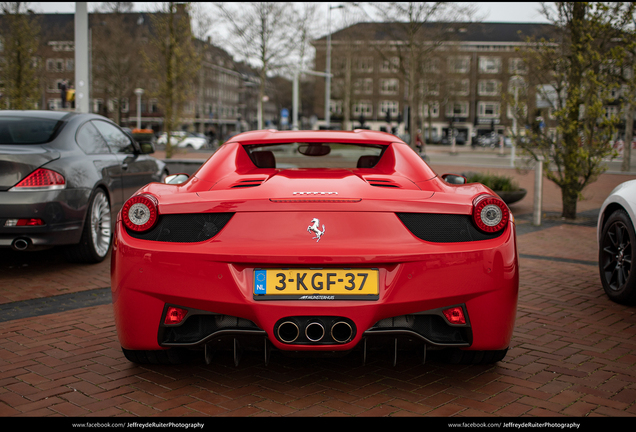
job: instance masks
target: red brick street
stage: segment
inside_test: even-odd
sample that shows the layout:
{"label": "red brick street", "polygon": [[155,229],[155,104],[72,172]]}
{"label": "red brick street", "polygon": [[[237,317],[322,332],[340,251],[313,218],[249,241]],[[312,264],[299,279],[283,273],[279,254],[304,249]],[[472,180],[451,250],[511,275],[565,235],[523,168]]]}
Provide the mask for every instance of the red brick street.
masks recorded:
{"label": "red brick street", "polygon": [[[514,176],[529,194],[511,207],[517,223],[521,276],[517,320],[510,351],[504,361],[488,366],[453,366],[433,361],[422,364],[421,356],[401,351],[394,367],[391,350],[370,353],[365,364],[357,351],[338,359],[312,359],[288,357],[274,351],[267,367],[261,353],[246,352],[238,366],[234,365],[231,353],[216,355],[208,366],[202,358],[183,366],[137,366],[125,360],[117,340],[111,304],[71,308],[76,295],[85,294],[81,301],[89,302],[93,295],[109,287],[109,261],[96,265],[68,264],[52,250],[20,254],[7,250],[0,251],[0,310],[13,317],[0,323],[0,416],[99,416],[189,416],[342,416],[535,417],[636,416],[636,308],[618,305],[609,300],[602,289],[597,268],[596,216],[602,202],[614,187],[636,175],[606,174],[586,189],[578,207],[579,217],[574,223],[560,219],[561,202],[559,189],[547,180],[544,185],[544,225],[539,228],[532,227],[533,173],[519,173],[512,169],[469,168],[473,171],[501,172]],[[467,167],[433,166],[438,173],[467,171]],[[43,310],[34,316],[29,315],[31,309]],[[54,308],[70,306],[65,312]],[[57,313],[46,312],[49,305]]]}

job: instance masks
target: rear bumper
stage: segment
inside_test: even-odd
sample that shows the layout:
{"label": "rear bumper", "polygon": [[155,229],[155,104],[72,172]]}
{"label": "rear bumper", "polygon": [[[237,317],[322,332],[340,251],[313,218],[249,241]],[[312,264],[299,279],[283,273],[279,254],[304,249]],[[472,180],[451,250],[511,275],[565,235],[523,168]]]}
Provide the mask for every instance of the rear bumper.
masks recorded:
{"label": "rear bumper", "polygon": [[[64,190],[18,192],[0,192],[0,247],[10,247],[17,238],[27,239],[32,246],[46,246],[72,244],[79,243],[87,209],[87,203],[91,193],[91,189],[62,189]],[[34,218],[42,219],[46,225],[40,226],[5,226],[7,219]]]}
{"label": "rear bumper", "polygon": [[[293,351],[344,351],[352,349],[364,338],[389,334],[406,334],[419,339],[432,346],[453,346],[474,350],[500,350],[508,347],[513,331],[518,292],[518,266],[514,225],[510,224],[502,236],[488,241],[457,243],[449,247],[440,247],[421,242],[423,250],[415,254],[409,250],[403,254],[348,256],[338,255],[307,259],[299,254],[256,257],[258,250],[248,256],[235,256],[233,260],[228,252],[235,250],[233,245],[224,246],[218,239],[189,245],[141,240],[130,237],[118,222],[116,229],[111,269],[111,284],[116,324],[121,345],[128,350],[153,350],[176,346],[190,347],[208,344],[214,337],[226,335],[253,335],[267,338],[276,348]],[[378,300],[254,300],[254,269],[268,266],[275,267],[286,264],[291,267],[338,268],[357,266],[379,268],[380,294]],[[344,321],[353,327],[351,337],[344,342],[325,337],[319,342],[308,341],[307,326],[314,322],[322,323],[328,336],[334,323]],[[178,326],[164,326],[162,322],[168,304],[190,310],[185,321]],[[442,309],[460,305],[467,315],[467,325],[451,325],[442,316]],[[300,337],[290,342],[281,338],[280,325],[288,320],[299,327]],[[428,326],[429,330],[413,330]]]}

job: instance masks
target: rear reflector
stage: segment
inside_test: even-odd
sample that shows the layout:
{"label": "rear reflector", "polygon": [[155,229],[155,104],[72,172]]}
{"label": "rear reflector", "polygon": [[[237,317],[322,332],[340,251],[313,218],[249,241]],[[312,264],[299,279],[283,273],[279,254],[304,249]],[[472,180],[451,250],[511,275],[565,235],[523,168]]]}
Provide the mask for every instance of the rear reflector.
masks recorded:
{"label": "rear reflector", "polygon": [[53,190],[65,188],[65,180],[62,175],[49,169],[40,168],[33,172],[17,184],[10,190]]}
{"label": "rear reflector", "polygon": [[40,219],[34,218],[30,218],[28,219],[8,219],[6,220],[4,225],[5,227],[22,226],[41,226],[45,225],[44,221]]}
{"label": "rear reflector", "polygon": [[169,306],[164,320],[164,324],[169,325],[173,325],[181,323],[186,316],[188,311],[185,309]]}
{"label": "rear reflector", "polygon": [[455,307],[444,310],[443,313],[448,321],[452,324],[466,324],[464,313],[462,307]]}

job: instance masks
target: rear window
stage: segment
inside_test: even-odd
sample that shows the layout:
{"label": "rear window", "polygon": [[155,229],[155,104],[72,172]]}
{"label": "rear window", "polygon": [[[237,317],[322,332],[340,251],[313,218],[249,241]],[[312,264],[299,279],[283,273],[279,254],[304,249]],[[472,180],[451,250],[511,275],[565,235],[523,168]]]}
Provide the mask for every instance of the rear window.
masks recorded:
{"label": "rear window", "polygon": [[42,144],[50,142],[57,134],[64,122],[60,120],[16,116],[6,117],[4,116],[0,118],[0,145],[7,144],[19,145]]}
{"label": "rear window", "polygon": [[348,169],[357,168],[374,168],[387,146],[343,143],[285,143],[287,144],[264,145],[243,145],[253,163],[259,168],[344,168]]}

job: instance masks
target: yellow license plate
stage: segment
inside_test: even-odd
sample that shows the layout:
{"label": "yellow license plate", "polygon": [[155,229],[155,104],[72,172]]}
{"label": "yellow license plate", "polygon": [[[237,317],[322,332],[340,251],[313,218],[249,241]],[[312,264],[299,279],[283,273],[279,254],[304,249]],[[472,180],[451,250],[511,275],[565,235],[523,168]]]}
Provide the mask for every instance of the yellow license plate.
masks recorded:
{"label": "yellow license plate", "polygon": [[379,284],[378,269],[359,268],[355,269],[286,269],[279,268],[275,269],[256,269],[254,275],[254,295],[256,299],[270,298],[283,299],[331,300],[340,298],[353,299],[362,299],[377,300],[379,293]]}

